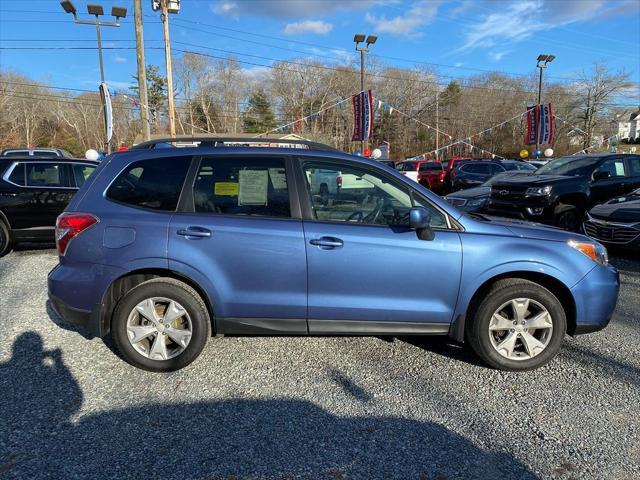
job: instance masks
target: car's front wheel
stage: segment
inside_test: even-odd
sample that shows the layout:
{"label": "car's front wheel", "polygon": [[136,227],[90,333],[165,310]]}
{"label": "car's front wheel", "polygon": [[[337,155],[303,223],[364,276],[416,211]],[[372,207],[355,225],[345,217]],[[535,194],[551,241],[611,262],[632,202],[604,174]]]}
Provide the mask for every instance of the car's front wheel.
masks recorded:
{"label": "car's front wheel", "polygon": [[190,364],[201,352],[210,334],[210,318],[206,307],[202,299],[194,289],[180,281],[168,278],[159,278],[144,282],[129,291],[116,307],[112,320],[112,333],[115,343],[125,360],[137,367],[151,371],[164,372],[177,370]]}
{"label": "car's front wheel", "polygon": [[495,283],[480,303],[467,329],[467,338],[471,346],[478,356],[492,367],[504,370],[518,371],[536,369],[549,361],[558,353],[566,331],[566,315],[561,303],[550,291],[538,284],[524,279],[504,279]]}

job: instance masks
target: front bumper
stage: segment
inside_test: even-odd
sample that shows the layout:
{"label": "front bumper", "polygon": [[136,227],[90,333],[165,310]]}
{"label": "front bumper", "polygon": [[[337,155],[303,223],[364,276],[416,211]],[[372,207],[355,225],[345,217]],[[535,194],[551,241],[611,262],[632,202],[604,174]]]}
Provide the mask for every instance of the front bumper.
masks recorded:
{"label": "front bumper", "polygon": [[594,268],[571,289],[576,305],[576,325],[575,334],[584,334],[604,329],[609,323],[616,306],[620,285],[619,273],[613,266],[598,266]]}

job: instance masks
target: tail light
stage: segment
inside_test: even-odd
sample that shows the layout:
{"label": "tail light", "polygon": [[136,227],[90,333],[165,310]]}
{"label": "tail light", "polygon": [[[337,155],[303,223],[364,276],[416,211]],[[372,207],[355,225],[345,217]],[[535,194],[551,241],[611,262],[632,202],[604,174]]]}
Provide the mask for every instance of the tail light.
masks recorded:
{"label": "tail light", "polygon": [[342,176],[337,176],[336,181],[337,187],[340,188],[342,187]]}
{"label": "tail light", "polygon": [[66,212],[59,215],[56,222],[55,235],[57,248],[60,256],[64,256],[71,240],[94,225],[99,222],[99,219],[93,215],[85,213],[76,213]]}

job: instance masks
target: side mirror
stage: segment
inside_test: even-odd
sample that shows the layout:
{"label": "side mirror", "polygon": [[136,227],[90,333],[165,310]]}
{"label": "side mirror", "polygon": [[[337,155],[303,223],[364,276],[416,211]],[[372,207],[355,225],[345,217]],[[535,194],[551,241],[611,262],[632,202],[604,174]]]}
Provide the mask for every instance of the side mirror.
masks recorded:
{"label": "side mirror", "polygon": [[602,180],[610,178],[610,173],[606,171],[596,171],[593,176],[593,180],[596,181]]}
{"label": "side mirror", "polygon": [[422,240],[433,240],[435,236],[433,231],[430,226],[431,220],[431,214],[423,207],[413,207],[409,213],[409,223],[411,228],[416,230],[418,238]]}

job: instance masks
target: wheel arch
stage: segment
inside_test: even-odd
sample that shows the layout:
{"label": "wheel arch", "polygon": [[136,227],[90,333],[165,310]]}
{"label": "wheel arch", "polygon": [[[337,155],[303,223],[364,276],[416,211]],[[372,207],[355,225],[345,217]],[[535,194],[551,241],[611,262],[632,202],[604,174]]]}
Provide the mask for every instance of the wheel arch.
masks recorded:
{"label": "wheel arch", "polygon": [[457,316],[451,327],[449,335],[458,341],[465,341],[464,335],[466,326],[466,322],[470,313],[476,311],[479,304],[495,282],[505,279],[522,279],[531,281],[549,290],[561,303],[565,311],[567,322],[567,334],[574,335],[576,330],[577,316],[576,305],[575,300],[568,286],[553,276],[544,273],[529,271],[510,271],[493,276],[482,283],[475,291],[472,295],[465,313]]}
{"label": "wheel arch", "polygon": [[555,204],[556,208],[559,205],[571,205],[579,208],[586,209],[589,203],[587,195],[584,193],[572,193],[568,194],[560,195],[557,199]]}
{"label": "wheel arch", "polygon": [[115,279],[108,287],[103,297],[100,322],[101,335],[105,335],[110,331],[111,327],[112,316],[119,301],[130,291],[138,285],[148,280],[159,278],[171,278],[182,282],[194,289],[202,299],[206,307],[210,317],[212,331],[215,336],[216,329],[215,320],[215,312],[213,307],[213,303],[203,288],[195,281],[185,274],[168,269],[160,268],[148,268],[129,271]]}

